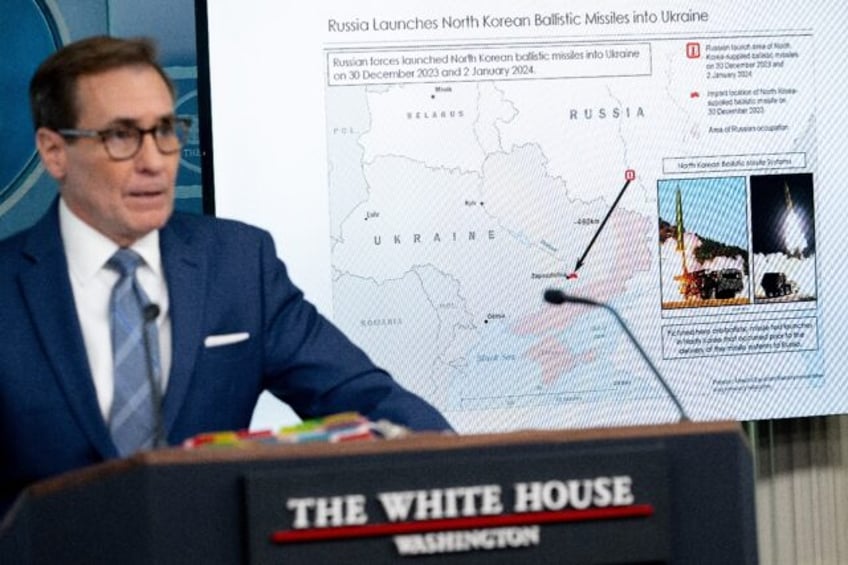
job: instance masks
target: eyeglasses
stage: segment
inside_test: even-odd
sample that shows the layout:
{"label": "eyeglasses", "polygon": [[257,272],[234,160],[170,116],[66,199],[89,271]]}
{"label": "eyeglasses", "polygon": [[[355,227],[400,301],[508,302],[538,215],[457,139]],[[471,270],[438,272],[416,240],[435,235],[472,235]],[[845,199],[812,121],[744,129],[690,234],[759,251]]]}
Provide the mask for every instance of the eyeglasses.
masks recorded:
{"label": "eyeglasses", "polygon": [[150,128],[144,129],[128,124],[123,124],[101,130],[73,129],[59,129],[55,131],[66,138],[98,138],[102,141],[107,153],[112,160],[119,161],[131,159],[140,151],[145,134],[151,134],[160,153],[165,154],[172,154],[179,151],[187,139],[191,124],[191,118],[177,117],[171,119],[167,119]]}

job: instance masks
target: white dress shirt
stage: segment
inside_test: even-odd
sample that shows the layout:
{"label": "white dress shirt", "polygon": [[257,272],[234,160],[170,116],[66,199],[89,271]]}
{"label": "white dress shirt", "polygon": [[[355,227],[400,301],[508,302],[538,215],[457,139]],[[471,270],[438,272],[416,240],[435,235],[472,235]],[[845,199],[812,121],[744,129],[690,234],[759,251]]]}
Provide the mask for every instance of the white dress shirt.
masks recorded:
{"label": "white dress shirt", "polygon": [[[101,413],[107,422],[113,398],[113,366],[109,314],[109,305],[112,288],[119,278],[118,273],[106,265],[111,256],[118,250],[118,245],[78,218],[60,197],[59,211],[60,229],[67,260],[76,309],[82,332],[87,355]],[[161,312],[156,320],[158,330],[162,371],[162,391],[166,386],[172,359],[171,328],[167,287],[160,255],[158,231],[154,231],[135,242],[131,248],[141,256],[144,262],[139,267],[136,275],[139,283],[150,300],[159,306]]]}

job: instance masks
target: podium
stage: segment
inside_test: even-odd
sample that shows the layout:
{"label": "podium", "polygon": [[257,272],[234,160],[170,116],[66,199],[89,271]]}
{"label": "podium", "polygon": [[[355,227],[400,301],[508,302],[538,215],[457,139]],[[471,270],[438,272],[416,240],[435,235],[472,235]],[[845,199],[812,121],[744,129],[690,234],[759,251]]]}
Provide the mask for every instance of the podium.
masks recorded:
{"label": "podium", "polygon": [[746,441],[737,423],[684,423],[672,425],[568,431],[535,431],[469,436],[417,435],[405,439],[327,444],[267,445],[186,450],[175,448],[145,453],[73,472],[32,485],[19,498],[0,528],[0,562],[21,564],[64,563],[176,564],[355,563],[683,563],[756,564],[757,558],[752,458]]}

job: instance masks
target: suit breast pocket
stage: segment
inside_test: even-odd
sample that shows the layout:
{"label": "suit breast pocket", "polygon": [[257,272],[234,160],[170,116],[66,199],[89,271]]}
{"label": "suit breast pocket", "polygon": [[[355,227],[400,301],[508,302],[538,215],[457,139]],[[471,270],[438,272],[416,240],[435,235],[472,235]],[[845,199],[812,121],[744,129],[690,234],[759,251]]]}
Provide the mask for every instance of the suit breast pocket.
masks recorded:
{"label": "suit breast pocket", "polygon": [[243,339],[237,334],[221,334],[223,335],[208,336],[205,341],[201,356],[203,360],[212,360],[220,362],[235,361],[247,359],[252,355],[256,354],[254,346],[255,339],[246,335]]}

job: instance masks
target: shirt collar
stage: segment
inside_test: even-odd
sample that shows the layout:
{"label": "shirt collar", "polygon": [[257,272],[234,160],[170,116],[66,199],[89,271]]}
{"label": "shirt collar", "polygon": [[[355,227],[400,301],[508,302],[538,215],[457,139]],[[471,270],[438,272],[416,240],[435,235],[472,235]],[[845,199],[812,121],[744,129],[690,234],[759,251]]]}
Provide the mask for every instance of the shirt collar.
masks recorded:
{"label": "shirt collar", "polygon": [[[83,284],[95,277],[119,247],[118,245],[101,233],[87,224],[72,212],[63,199],[59,200],[59,218],[60,230],[71,275]],[[145,263],[159,278],[162,272],[158,230],[153,230],[129,246],[142,257]]]}

